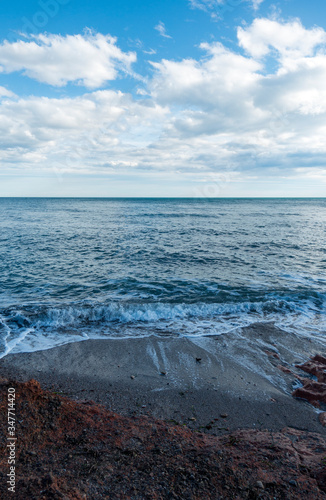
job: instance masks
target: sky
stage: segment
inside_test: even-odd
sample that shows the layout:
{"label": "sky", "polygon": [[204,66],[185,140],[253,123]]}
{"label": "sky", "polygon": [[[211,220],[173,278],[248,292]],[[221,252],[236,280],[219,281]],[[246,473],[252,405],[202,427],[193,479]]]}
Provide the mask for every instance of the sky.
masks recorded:
{"label": "sky", "polygon": [[143,197],[325,197],[326,191],[326,4],[323,0],[282,0],[167,0],[163,2],[132,0],[15,0],[2,0],[0,9],[0,196]]}

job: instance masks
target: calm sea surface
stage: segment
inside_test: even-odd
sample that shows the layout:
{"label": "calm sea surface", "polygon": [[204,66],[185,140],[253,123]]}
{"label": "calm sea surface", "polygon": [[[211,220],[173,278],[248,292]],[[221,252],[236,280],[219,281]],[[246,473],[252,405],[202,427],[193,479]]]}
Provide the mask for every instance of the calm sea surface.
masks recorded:
{"label": "calm sea surface", "polygon": [[2,199],[0,207],[0,354],[41,349],[67,342],[90,338],[131,337],[155,334],[165,336],[196,336],[222,334],[256,322],[273,322],[287,332],[326,339],[326,199],[37,199]]}

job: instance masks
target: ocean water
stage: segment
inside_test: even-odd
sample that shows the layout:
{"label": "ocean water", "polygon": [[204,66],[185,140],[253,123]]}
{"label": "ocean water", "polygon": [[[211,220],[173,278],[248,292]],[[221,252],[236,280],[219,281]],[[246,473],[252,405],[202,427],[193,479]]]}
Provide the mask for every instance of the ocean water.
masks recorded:
{"label": "ocean water", "polygon": [[195,336],[222,335],[257,322],[272,322],[286,331],[326,341],[326,199],[61,199],[1,198],[0,207],[0,356],[13,352],[22,352],[43,349],[69,342],[92,338],[131,337],[152,335],[171,336]]}

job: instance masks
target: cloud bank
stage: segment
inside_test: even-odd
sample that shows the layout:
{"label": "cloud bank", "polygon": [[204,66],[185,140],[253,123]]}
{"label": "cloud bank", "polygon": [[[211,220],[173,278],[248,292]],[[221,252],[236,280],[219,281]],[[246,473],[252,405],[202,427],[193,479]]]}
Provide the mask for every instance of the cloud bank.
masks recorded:
{"label": "cloud bank", "polygon": [[[32,97],[21,99],[0,87],[0,135],[2,172],[69,172],[90,174],[154,176],[172,178],[176,174],[203,184],[227,172],[230,182],[251,182],[257,178],[302,179],[310,178],[325,183],[326,141],[326,32],[320,28],[307,29],[297,20],[286,22],[260,18],[249,25],[238,28],[238,48],[232,51],[221,43],[201,43],[202,56],[197,59],[189,58],[178,61],[166,59],[152,63],[152,76],[136,96],[114,90],[90,90],[117,76],[120,66],[129,72],[136,55],[123,53],[117,46],[116,40],[104,35],[65,37],[42,35],[34,41],[1,44],[0,63],[4,71],[24,70],[29,77],[60,86],[72,81],[86,86],[84,96],[66,98]],[[68,68],[72,52],[76,63]],[[72,51],[68,57],[63,47]],[[85,65],[80,64],[86,53]]]}

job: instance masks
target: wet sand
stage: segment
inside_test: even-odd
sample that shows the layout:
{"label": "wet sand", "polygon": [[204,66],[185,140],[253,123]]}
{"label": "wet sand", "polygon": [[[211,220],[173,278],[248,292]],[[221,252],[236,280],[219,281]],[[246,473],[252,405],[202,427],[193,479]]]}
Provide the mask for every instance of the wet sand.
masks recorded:
{"label": "wet sand", "polygon": [[326,433],[318,420],[318,412],[306,402],[294,399],[291,395],[296,382],[293,375],[281,372],[280,365],[296,370],[293,365],[303,362],[310,356],[321,352],[321,346],[281,331],[272,325],[256,324],[236,335],[232,333],[216,337],[188,338],[151,337],[128,339],[86,340],[32,353],[9,354],[0,361],[0,375],[22,381],[37,379],[44,388],[55,390],[77,400],[91,400],[102,403],[110,409],[125,415],[149,415],[217,434],[241,428],[280,430],[286,426],[321,433]]}

